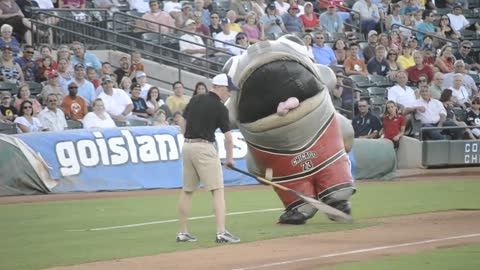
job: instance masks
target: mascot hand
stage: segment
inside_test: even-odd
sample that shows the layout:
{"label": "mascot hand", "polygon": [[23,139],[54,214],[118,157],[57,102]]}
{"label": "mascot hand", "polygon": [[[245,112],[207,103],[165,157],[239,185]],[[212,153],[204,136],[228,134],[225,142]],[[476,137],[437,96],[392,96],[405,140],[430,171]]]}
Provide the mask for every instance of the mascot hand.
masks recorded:
{"label": "mascot hand", "polygon": [[280,102],[277,108],[277,114],[281,116],[282,116],[286,115],[289,111],[299,106],[300,102],[299,102],[298,98],[294,97],[290,97],[284,102]]}

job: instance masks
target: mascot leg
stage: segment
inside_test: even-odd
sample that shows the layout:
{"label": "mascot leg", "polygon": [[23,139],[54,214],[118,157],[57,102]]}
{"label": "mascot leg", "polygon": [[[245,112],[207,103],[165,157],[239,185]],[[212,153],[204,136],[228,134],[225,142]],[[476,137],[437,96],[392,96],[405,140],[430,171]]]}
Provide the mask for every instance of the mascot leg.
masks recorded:
{"label": "mascot leg", "polygon": [[[285,213],[280,216],[278,223],[283,224],[301,225],[306,223],[306,221],[314,216],[317,210],[317,209],[307,204],[300,200],[295,196],[288,192],[274,188],[277,194],[282,201],[286,209]],[[303,178],[290,182],[282,183],[282,185],[291,189],[298,191],[307,196],[314,198],[316,197],[315,189],[310,180]]]}

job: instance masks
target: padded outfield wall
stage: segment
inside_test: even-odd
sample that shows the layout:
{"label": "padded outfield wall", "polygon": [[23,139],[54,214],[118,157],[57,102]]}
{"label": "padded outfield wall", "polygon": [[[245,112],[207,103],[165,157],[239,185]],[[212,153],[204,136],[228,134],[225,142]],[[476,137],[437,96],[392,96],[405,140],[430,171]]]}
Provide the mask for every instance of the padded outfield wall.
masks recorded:
{"label": "padded outfield wall", "polygon": [[[0,166],[0,196],[43,193],[85,192],[119,190],[132,190],[162,188],[178,188],[182,186],[181,173],[181,148],[183,144],[183,137],[178,128],[173,127],[135,127],[89,130],[69,130],[61,132],[45,132],[14,135],[0,135],[0,146],[3,156]],[[353,176],[361,179],[372,178],[380,178],[390,175],[396,168],[395,153],[390,142],[382,140],[356,140],[350,155]],[[246,169],[247,144],[238,130],[233,130],[234,146],[234,156],[237,168]],[[231,170],[224,170],[225,185],[229,186],[257,184],[256,180]],[[220,158],[225,158],[224,139],[223,133],[216,133],[216,139]]]}

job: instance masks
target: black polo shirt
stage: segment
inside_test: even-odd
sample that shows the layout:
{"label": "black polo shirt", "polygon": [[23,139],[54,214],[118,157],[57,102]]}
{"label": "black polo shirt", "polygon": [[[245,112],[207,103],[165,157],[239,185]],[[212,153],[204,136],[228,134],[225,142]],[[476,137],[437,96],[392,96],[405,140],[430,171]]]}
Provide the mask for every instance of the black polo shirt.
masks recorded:
{"label": "black polo shirt", "polygon": [[354,129],[354,137],[357,138],[361,136],[365,136],[370,134],[376,131],[379,132],[382,127],[382,126],[378,118],[369,112],[364,117],[360,114],[356,116],[355,117],[352,121],[352,125]]}
{"label": "black polo shirt", "polygon": [[221,101],[219,96],[213,92],[207,92],[209,93],[193,96],[185,109],[183,115],[186,121],[186,128],[184,137],[190,139],[204,139],[215,143],[215,131],[218,127],[224,134],[230,130],[228,110]]}

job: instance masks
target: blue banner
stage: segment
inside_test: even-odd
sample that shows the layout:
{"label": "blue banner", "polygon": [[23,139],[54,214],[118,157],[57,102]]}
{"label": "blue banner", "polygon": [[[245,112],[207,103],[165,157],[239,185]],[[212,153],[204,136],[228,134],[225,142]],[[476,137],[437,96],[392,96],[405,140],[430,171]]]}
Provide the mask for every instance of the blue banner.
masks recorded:
{"label": "blue banner", "polygon": [[[178,128],[173,127],[136,127],[93,130],[70,130],[62,132],[51,132],[20,134],[16,136],[41,155],[50,167],[50,175],[59,182],[52,192],[98,191],[107,190],[125,190],[163,188],[178,188],[182,186],[182,178],[181,149],[184,139]],[[247,146],[241,133],[237,130],[232,130],[234,141],[234,157],[236,166],[242,169],[246,169],[245,157],[247,153]],[[224,181],[226,186],[257,184],[257,180],[230,170],[224,170]],[[224,135],[218,132],[216,136],[217,146],[220,158],[225,158]]]}

